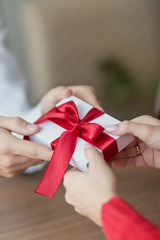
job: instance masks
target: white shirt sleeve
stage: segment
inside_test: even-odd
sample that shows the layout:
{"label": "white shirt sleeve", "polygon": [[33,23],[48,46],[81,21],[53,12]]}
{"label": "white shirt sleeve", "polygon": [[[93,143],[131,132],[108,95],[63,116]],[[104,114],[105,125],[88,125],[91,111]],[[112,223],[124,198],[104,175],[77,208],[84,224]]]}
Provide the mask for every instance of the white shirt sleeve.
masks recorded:
{"label": "white shirt sleeve", "polygon": [[[41,108],[41,104],[39,104],[35,107],[31,109],[27,98],[26,91],[26,82],[23,75],[20,70],[17,61],[13,55],[7,48],[5,44],[6,37],[7,33],[7,29],[3,26],[3,22],[0,18],[0,115],[2,115],[10,117],[14,117],[19,116],[32,123],[38,119],[41,115],[42,113]],[[43,164],[28,168],[26,172],[29,173],[33,172],[38,171],[42,168],[44,164]],[[19,137],[21,136],[19,135],[15,135]]]}
{"label": "white shirt sleeve", "polygon": [[20,70],[17,62],[15,58],[12,53],[8,50],[5,44],[6,37],[7,33],[7,29],[3,26],[2,20],[0,18],[0,115],[11,116],[18,116],[18,115],[23,113],[28,110],[30,108],[28,100],[26,94],[26,82],[23,75]]}
{"label": "white shirt sleeve", "polygon": [[19,68],[17,61],[13,55],[7,48],[5,45],[6,36],[7,34],[7,30],[3,25],[1,18],[0,20],[0,115],[9,116],[19,116],[30,122],[34,122],[36,120],[41,116],[42,112],[41,108],[41,104],[39,104],[35,107],[31,109],[27,98],[26,91],[26,82],[24,77]]}

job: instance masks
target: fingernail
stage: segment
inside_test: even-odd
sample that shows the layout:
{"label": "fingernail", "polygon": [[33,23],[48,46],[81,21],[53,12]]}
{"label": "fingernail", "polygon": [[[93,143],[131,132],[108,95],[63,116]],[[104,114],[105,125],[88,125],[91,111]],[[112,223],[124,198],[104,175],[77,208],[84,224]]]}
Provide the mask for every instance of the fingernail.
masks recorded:
{"label": "fingernail", "polygon": [[91,144],[87,143],[86,145],[85,143],[85,150],[86,150],[93,147]]}
{"label": "fingernail", "polygon": [[32,131],[34,131],[38,129],[38,125],[34,124],[27,124],[26,126],[27,130]]}
{"label": "fingernail", "polygon": [[118,125],[116,124],[114,125],[110,125],[105,128],[105,131],[111,133],[112,132],[116,132],[118,129]]}

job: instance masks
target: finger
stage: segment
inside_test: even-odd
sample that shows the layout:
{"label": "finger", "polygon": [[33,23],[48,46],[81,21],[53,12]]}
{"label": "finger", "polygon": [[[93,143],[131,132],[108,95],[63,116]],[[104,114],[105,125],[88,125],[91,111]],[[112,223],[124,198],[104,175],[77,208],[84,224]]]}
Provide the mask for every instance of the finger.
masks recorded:
{"label": "finger", "polygon": [[67,88],[62,92],[62,98],[67,98],[71,96],[73,94],[71,89]]}
{"label": "finger", "polygon": [[47,112],[54,107],[57,103],[63,99],[72,95],[72,91],[69,88],[61,86],[62,87],[58,87],[51,90],[43,97],[41,102],[42,104],[42,109],[44,113]]}
{"label": "finger", "polygon": [[140,116],[131,120],[131,121],[142,124],[149,124],[157,126],[160,126],[160,120],[157,119],[151,116],[147,115],[142,115],[144,116]]}
{"label": "finger", "polygon": [[113,167],[124,168],[142,167],[146,167],[147,165],[142,156],[138,156],[136,157],[125,158],[117,159],[113,159],[113,162],[112,160],[111,164]]}
{"label": "finger", "polygon": [[82,214],[78,207],[74,207],[75,212],[77,212],[77,213],[82,215]]}
{"label": "finger", "polygon": [[22,173],[23,169],[28,169],[30,167],[36,166],[42,164],[42,162],[29,163],[28,161],[28,163],[24,163],[17,165],[12,166],[10,167],[6,167],[0,166],[1,173],[2,171],[4,174],[8,174],[6,173],[14,175],[14,173],[19,172],[17,171],[21,171]]}
{"label": "finger", "polygon": [[37,165],[42,163],[43,161],[44,160],[36,159],[38,160],[29,158],[23,156],[7,154],[1,154],[0,157],[0,168],[6,169],[19,166],[22,165],[30,166],[31,165]]}
{"label": "finger", "polygon": [[48,103],[52,104],[52,108],[54,106],[60,101],[64,98],[66,93],[67,87],[61,86],[56,88],[55,88],[49,91],[45,97],[43,98],[47,98],[48,101],[46,102],[50,102]]}
{"label": "finger", "polygon": [[[74,208],[75,212],[77,212],[79,214],[89,218],[89,215],[81,209],[79,207],[75,206]],[[73,205],[73,204],[72,203],[72,205]]]}
{"label": "finger", "polygon": [[34,134],[40,130],[40,127],[38,125],[29,123],[21,118],[17,117],[16,118],[12,117],[5,117],[1,116],[0,119],[0,127],[3,128],[4,128],[10,131],[23,135],[29,135]]}
{"label": "finger", "polygon": [[124,150],[123,150],[114,157],[114,159],[125,158],[136,157],[137,156],[137,152],[136,147],[135,145],[134,147],[128,148]]}
{"label": "finger", "polygon": [[75,167],[73,167],[67,171],[68,173],[76,171],[74,172],[80,172],[80,170]]}
{"label": "finger", "polygon": [[22,163],[20,164],[36,165],[40,164],[44,162],[44,160],[40,159],[36,159],[30,158],[23,156],[18,155],[14,155],[15,158],[18,159],[17,162],[17,164]]}
{"label": "finger", "polygon": [[12,143],[10,147],[10,150],[13,154],[25,156],[29,158],[38,159],[46,160],[48,161],[50,160],[53,153],[53,151],[52,150],[48,148],[33,142],[19,139],[13,136],[12,141]]}
{"label": "finger", "polygon": [[8,170],[4,169],[6,170],[0,169],[0,176],[7,177],[7,178],[11,178],[16,176],[19,175],[19,174],[24,172],[28,167],[25,167],[23,166],[18,169],[10,169]]}
{"label": "finger", "polygon": [[98,100],[94,92],[89,91],[86,95],[84,100],[94,107],[100,110],[100,111],[104,111],[104,110],[101,105],[101,104]]}
{"label": "finger", "polygon": [[103,109],[100,104],[100,103],[97,98],[96,96],[95,89],[93,87],[80,85],[78,86],[69,86],[68,88],[72,90],[73,95],[83,100],[84,101],[85,101],[91,105],[97,108],[102,111],[103,111]]}
{"label": "finger", "polygon": [[41,165],[44,161],[40,160],[42,161],[38,160],[40,161],[28,161],[13,167],[12,169],[18,170],[18,171],[25,168],[26,169],[30,167],[37,166],[37,165]]}
{"label": "finger", "polygon": [[84,174],[85,173],[80,172],[77,168],[73,168],[71,169],[65,173],[63,181],[63,184],[66,189],[73,184],[76,178]]}
{"label": "finger", "polygon": [[102,155],[102,154],[99,153],[98,150],[91,145],[90,144],[86,144],[85,147],[85,154],[87,158],[89,161],[89,171],[90,171],[94,170],[93,171],[101,164],[106,164],[104,159]]}
{"label": "finger", "polygon": [[121,123],[120,124],[108,126],[105,130],[110,133],[114,134],[115,135],[121,136],[129,134],[131,134],[137,137],[143,141],[145,142],[149,142],[151,137],[152,139],[155,133],[157,135],[158,131],[159,133],[160,131],[159,127],[151,125],[145,124],[136,123],[131,121],[125,121]]}

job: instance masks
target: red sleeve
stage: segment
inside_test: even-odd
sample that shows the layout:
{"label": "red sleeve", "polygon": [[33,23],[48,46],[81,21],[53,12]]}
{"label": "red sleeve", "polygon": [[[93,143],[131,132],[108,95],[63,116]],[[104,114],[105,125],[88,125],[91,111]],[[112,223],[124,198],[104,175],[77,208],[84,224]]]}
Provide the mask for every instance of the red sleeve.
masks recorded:
{"label": "red sleeve", "polygon": [[117,197],[116,197],[112,199],[107,203],[103,205],[101,214],[103,229],[105,236],[110,240],[160,240],[160,230],[150,222],[143,217],[127,203],[122,199]]}

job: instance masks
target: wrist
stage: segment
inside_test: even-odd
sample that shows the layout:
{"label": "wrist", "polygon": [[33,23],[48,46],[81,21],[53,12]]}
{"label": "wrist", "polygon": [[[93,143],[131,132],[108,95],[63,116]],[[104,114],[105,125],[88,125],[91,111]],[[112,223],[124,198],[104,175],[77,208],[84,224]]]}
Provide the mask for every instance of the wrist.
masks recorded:
{"label": "wrist", "polygon": [[106,193],[108,194],[100,197],[99,198],[96,203],[96,207],[97,211],[98,214],[96,223],[100,226],[102,226],[101,214],[103,205],[107,203],[113,199],[114,198],[118,196],[118,195],[117,191],[113,191],[109,193]]}

